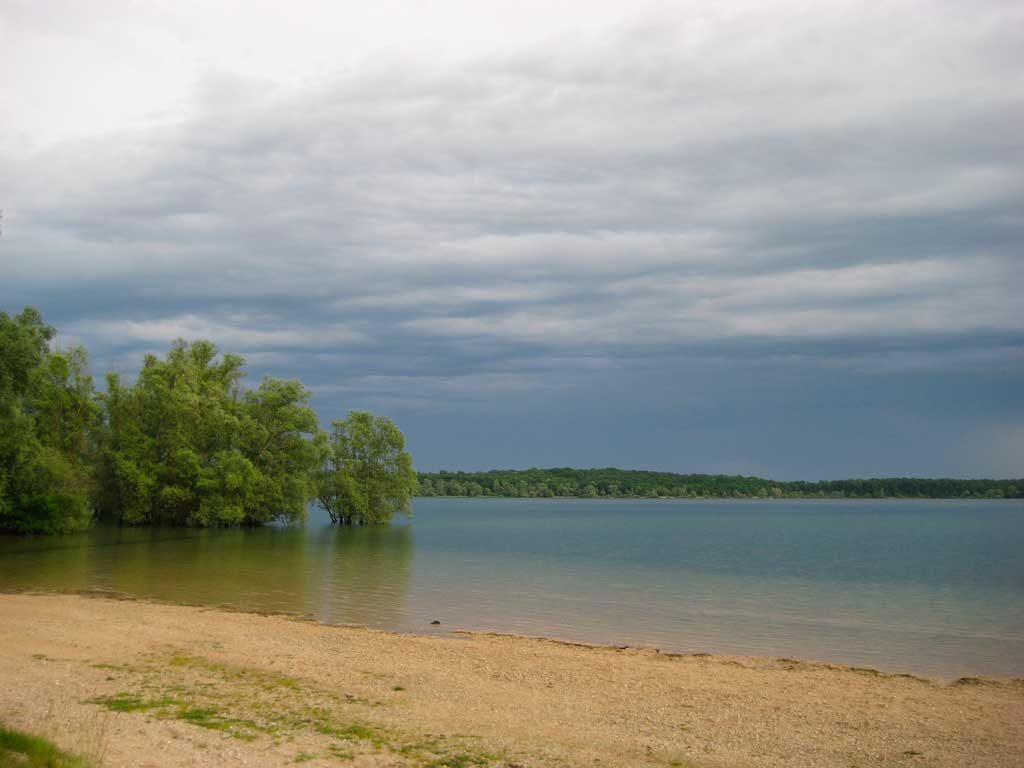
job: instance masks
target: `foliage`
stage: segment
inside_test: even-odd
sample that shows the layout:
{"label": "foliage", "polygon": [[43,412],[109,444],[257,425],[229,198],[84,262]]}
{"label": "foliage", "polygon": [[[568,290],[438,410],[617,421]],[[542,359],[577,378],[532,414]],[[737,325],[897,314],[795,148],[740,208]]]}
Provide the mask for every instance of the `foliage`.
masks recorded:
{"label": "foliage", "polygon": [[0,768],[86,768],[91,764],[83,758],[64,752],[51,742],[42,737],[6,727],[0,724]]}
{"label": "foliage", "polygon": [[56,331],[44,323],[39,312],[30,308],[13,317],[0,311],[0,529],[29,533],[51,533],[79,529],[89,525],[91,513],[88,501],[93,487],[91,474],[92,438],[97,421],[97,410],[85,351],[77,347],[64,353],[48,349]]}
{"label": "foliage", "polygon": [[319,477],[317,497],[334,522],[363,524],[386,522],[396,514],[410,514],[410,499],[416,488],[416,478],[410,455],[405,449],[403,433],[388,419],[366,412],[352,411],[347,419],[334,421],[324,468]]}
{"label": "foliage", "polygon": [[554,469],[496,470],[484,472],[458,472],[418,473],[417,496],[583,497],[628,497],[716,498],[721,497],[759,498],[800,497],[857,498],[906,497],[921,498],[1010,498],[1024,496],[1024,480],[987,480],[892,478],[811,482],[797,481],[776,481],[755,477],[638,471],[612,468],[596,469],[552,468]]}
{"label": "foliage", "polygon": [[106,392],[102,397],[104,422],[99,465],[99,507],[105,516],[128,523],[153,523],[210,526],[266,523],[271,520],[301,521],[314,494],[313,473],[321,461],[318,418],[309,405],[309,392],[298,382],[266,378],[255,391],[241,391],[245,359],[229,353],[218,358],[217,346],[207,341],[178,341],[173,344],[165,360],[148,355],[136,383],[126,388],[117,375],[108,375]]}
{"label": "foliage", "polygon": [[255,390],[243,387],[245,360],[236,354],[221,354],[211,341],[175,341],[164,359],[148,354],[134,383],[125,384],[117,374],[107,374],[105,393],[95,393],[84,348],[56,352],[50,348],[56,333],[33,308],[13,317],[0,311],[0,529],[26,533],[54,533],[87,528],[95,513],[120,523],[209,526],[248,525],[304,519],[309,502],[319,496],[338,521],[363,523],[388,521],[395,513],[407,513],[416,477],[400,431],[390,421],[360,412],[334,424],[333,441],[321,429],[308,392],[299,381],[265,378]]}

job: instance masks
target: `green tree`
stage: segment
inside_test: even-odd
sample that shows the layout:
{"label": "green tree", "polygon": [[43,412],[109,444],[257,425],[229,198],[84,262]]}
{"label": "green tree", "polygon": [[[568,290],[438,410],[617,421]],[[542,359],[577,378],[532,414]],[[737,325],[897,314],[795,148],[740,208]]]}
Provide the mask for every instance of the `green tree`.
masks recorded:
{"label": "green tree", "polygon": [[265,378],[257,390],[243,391],[244,359],[229,353],[218,358],[217,347],[208,341],[175,341],[164,361],[148,355],[135,385],[127,388],[112,374],[103,401],[106,427],[100,459],[101,505],[107,515],[122,522],[210,526],[266,523],[271,520],[304,520],[307,503],[315,497],[315,473],[320,463],[323,441],[315,412],[309,407],[309,393],[299,382]]}
{"label": "green tree", "polygon": [[410,454],[406,452],[404,435],[391,420],[361,411],[352,411],[347,419],[334,421],[323,469],[320,474],[318,485],[318,501],[328,512],[332,521],[345,524],[366,524],[387,522],[396,514],[411,514],[410,500],[418,485]]}
{"label": "green tree", "polygon": [[726,498],[776,497],[795,498],[859,498],[891,495],[896,497],[931,498],[1020,498],[1024,480],[891,478],[859,479],[813,482],[799,481],[783,482],[743,476],[682,474],[610,468],[596,469],[549,468],[523,470],[495,470],[483,472],[454,472],[423,473],[418,476],[422,487],[431,482],[437,494],[466,495],[474,494],[476,484],[494,495],[528,497],[551,496],[571,496],[592,497],[591,488],[601,497],[637,498],[647,496]]}
{"label": "green tree", "polygon": [[92,515],[89,499],[91,491],[91,436],[96,414],[92,387],[85,351],[77,347],[66,353],[50,352],[49,345],[56,331],[44,322],[39,312],[30,307],[13,317],[0,311],[0,529],[29,533],[50,533],[84,528],[89,525]]}
{"label": "green tree", "polygon": [[309,502],[317,496],[316,474],[327,448],[326,435],[320,430],[317,415],[309,405],[310,392],[298,380],[283,380],[266,377],[257,390],[246,392],[242,405],[243,413],[240,447],[242,453],[252,464],[257,473],[247,522],[265,522],[271,520],[300,521],[305,519]]}

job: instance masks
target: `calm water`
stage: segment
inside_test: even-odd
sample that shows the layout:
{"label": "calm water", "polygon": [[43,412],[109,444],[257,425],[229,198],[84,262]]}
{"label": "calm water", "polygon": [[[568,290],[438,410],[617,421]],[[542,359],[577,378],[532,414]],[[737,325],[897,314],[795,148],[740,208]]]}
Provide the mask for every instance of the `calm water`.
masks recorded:
{"label": "calm water", "polygon": [[1024,676],[1024,503],[1013,501],[622,501],[463,499],[419,499],[413,521],[384,528],[338,529],[315,511],[307,527],[211,531],[98,528],[80,536],[26,539],[0,537],[0,589],[111,590],[157,599],[307,614],[328,622],[428,632],[432,618],[442,621],[441,632],[460,627],[686,651],[710,651],[809,658],[950,677],[971,674]]}

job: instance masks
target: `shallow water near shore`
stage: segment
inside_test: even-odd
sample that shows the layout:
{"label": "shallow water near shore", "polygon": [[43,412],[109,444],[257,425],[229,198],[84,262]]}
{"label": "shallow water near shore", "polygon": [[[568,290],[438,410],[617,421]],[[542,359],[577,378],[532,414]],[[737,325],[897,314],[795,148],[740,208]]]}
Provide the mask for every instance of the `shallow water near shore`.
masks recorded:
{"label": "shallow water near shore", "polygon": [[472,499],[416,499],[414,519],[379,528],[338,529],[315,509],[307,526],[244,530],[124,529],[100,526],[84,534],[52,538],[0,537],[0,590],[106,590],[160,600],[308,615],[328,623],[356,623],[398,631],[445,632],[458,628],[554,637],[585,642],[655,646],[663,650],[795,657],[945,677],[969,675],[1024,676],[1024,503],[1019,501],[817,500],[732,501]]}

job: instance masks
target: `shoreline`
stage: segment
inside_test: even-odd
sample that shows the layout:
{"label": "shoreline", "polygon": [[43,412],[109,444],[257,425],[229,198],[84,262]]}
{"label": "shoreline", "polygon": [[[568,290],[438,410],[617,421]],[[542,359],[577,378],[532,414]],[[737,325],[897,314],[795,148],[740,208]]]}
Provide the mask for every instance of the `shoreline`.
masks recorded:
{"label": "shoreline", "polygon": [[[21,592],[0,594],[0,723],[45,734],[64,749],[89,753],[81,734],[103,735],[103,766],[280,765],[298,760],[309,765],[482,766],[684,766],[693,767],[885,765],[889,766],[1020,765],[1024,760],[1024,679],[962,678],[953,681],[794,659],[675,653],[465,630],[446,635],[422,635],[326,624],[296,615],[270,615],[111,596]],[[138,763],[139,751],[156,742],[167,747]]]}
{"label": "shoreline", "polygon": [[995,675],[971,671],[950,675],[800,656],[778,656],[740,651],[667,649],[646,643],[617,643],[551,635],[535,635],[495,629],[455,626],[436,629],[397,629],[374,626],[370,624],[325,621],[312,614],[286,610],[247,608],[225,603],[188,602],[96,588],[60,590],[29,588],[22,589],[0,589],[0,599],[7,595],[48,596],[66,596],[159,606],[173,606],[228,613],[277,618],[330,628],[365,630],[403,637],[442,638],[477,637],[505,638],[527,642],[539,642],[575,648],[614,651],[650,652],[665,658],[738,658],[800,665],[804,667],[848,671],[885,678],[894,677],[913,679],[939,685],[949,685],[964,682],[987,682],[1024,685],[1024,675]]}
{"label": "shoreline", "polygon": [[113,590],[93,589],[54,590],[27,588],[10,590],[0,589],[0,598],[6,595],[53,596],[66,596],[122,602],[182,607],[276,618],[331,628],[365,630],[403,637],[439,638],[478,637],[506,638],[519,641],[548,643],[573,648],[614,651],[648,652],[667,658],[749,659],[800,665],[804,667],[846,671],[886,678],[894,677],[912,679],[939,685],[986,682],[1024,685],[1024,676],[1010,675],[994,675],[970,672],[964,674],[946,675],[796,656],[778,656],[742,652],[664,649],[651,644],[602,642],[551,635],[534,635],[518,632],[457,626],[434,630],[392,629],[359,623],[332,623],[318,618],[313,614],[284,610],[245,608],[226,603],[187,602],[132,594]]}

